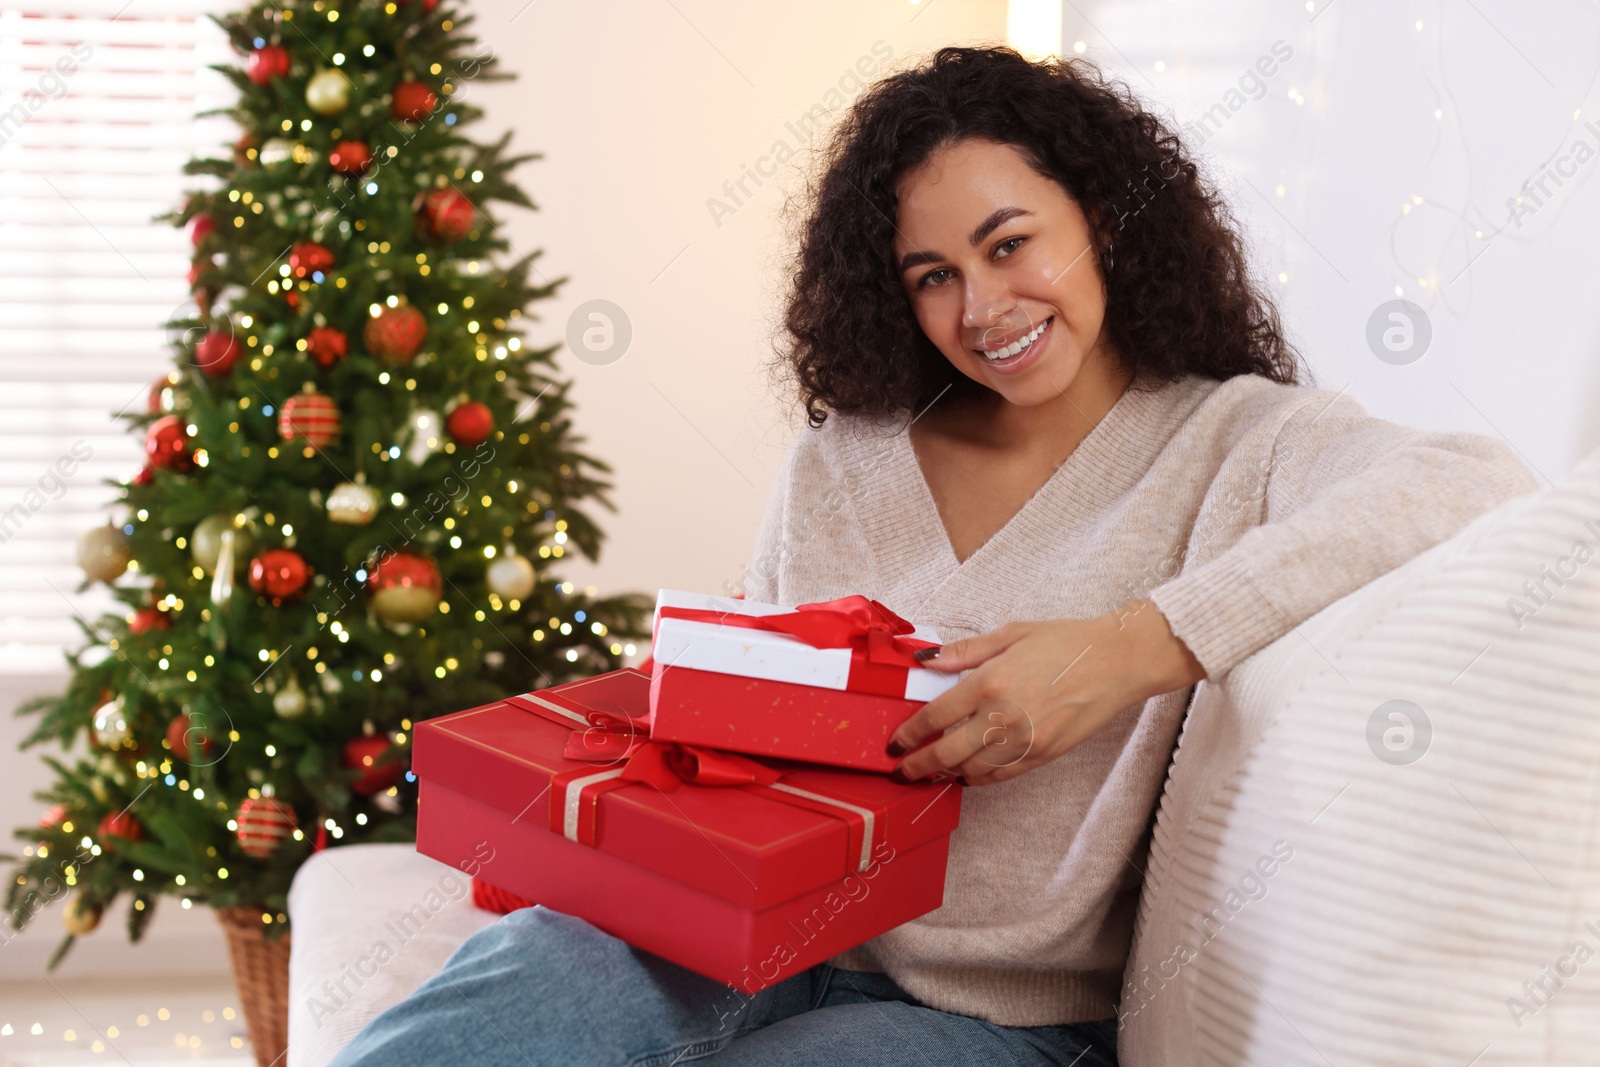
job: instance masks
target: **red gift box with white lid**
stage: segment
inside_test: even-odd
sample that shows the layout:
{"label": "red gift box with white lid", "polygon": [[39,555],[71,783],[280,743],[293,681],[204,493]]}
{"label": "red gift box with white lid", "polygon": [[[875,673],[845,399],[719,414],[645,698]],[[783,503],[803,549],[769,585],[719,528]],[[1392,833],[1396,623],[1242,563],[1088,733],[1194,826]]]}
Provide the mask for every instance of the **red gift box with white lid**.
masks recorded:
{"label": "red gift box with white lid", "polygon": [[925,703],[957,684],[959,676],[922,667],[911,656],[916,649],[937,646],[941,641],[934,627],[913,625],[878,602],[858,595],[789,607],[663,588],[658,594],[653,627],[650,733],[654,739],[881,772],[891,771],[898,762],[884,751],[894,729]]}
{"label": "red gift box with white lid", "polygon": [[711,978],[755,992],[941,905],[950,832],[959,821],[960,787],[946,780],[899,785],[885,776],[650,741],[644,728],[651,676],[626,668],[418,723],[412,767],[419,779],[418,850],[520,896],[583,919],[633,945]]}

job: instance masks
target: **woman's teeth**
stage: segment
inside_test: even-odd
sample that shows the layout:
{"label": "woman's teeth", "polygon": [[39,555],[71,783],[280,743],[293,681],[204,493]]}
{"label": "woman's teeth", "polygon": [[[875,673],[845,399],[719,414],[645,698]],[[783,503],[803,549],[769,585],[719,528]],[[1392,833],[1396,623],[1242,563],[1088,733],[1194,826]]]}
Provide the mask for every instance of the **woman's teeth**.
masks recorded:
{"label": "woman's teeth", "polygon": [[1019,354],[1030,346],[1053,320],[1053,316],[1041,323],[1025,336],[1005,347],[984,353],[985,357],[992,361],[997,361],[1010,358]]}

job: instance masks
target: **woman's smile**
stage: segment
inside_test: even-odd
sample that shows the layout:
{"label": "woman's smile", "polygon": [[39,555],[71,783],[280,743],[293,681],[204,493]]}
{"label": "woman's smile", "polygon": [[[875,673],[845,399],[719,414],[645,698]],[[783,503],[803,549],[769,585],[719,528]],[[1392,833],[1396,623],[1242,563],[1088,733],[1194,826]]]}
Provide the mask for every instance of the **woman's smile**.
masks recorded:
{"label": "woman's smile", "polygon": [[1002,374],[1014,374],[1037,362],[1047,345],[1052,334],[1051,327],[1056,317],[1052,315],[1021,336],[1010,340],[1004,337],[998,338],[975,349],[987,369]]}

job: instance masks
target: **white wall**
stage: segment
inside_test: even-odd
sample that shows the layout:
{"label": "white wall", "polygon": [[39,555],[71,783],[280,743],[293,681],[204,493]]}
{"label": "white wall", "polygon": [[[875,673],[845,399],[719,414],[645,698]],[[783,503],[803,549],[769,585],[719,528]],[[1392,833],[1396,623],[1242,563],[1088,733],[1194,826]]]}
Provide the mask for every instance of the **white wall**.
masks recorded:
{"label": "white wall", "polygon": [[[1369,411],[1395,421],[1503,436],[1544,478],[1557,479],[1600,440],[1600,305],[1593,296],[1600,259],[1600,201],[1593,192],[1599,152],[1518,227],[1506,201],[1580,140],[1595,150],[1600,136],[1582,123],[1600,118],[1600,11],[1576,0],[1530,5],[1504,0],[1442,5],[1432,0],[1315,0],[1314,8],[1271,0],[1097,0],[1063,6],[1064,47],[1082,41],[1088,55],[1124,77],[1142,95],[1171,109],[1179,124],[1193,124],[1217,102],[1239,105],[1200,148],[1252,237],[1261,273],[1273,279],[1295,341],[1309,358],[1321,386],[1348,389]],[[1376,359],[1364,338],[1368,318],[1398,287],[1426,311],[1434,329],[1430,350],[1409,366]],[[1257,100],[1226,95],[1276,41],[1292,50]]]}

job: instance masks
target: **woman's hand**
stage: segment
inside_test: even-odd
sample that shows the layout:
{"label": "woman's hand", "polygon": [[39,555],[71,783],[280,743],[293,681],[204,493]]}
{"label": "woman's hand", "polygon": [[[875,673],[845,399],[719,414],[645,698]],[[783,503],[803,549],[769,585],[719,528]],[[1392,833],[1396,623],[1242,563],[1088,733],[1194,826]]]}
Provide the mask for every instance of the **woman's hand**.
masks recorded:
{"label": "woman's hand", "polygon": [[[968,785],[986,785],[1010,779],[1055,759],[1102,729],[1118,712],[1149,697],[1177,689],[1204,678],[1204,670],[1149,600],[1138,600],[1095,619],[1012,622],[991,632],[946,644],[924,666],[941,671],[973,670],[953,688],[925,705],[894,731],[887,750],[892,757],[917,748],[894,771],[898,779],[919,779],[947,769],[961,776]],[[965,726],[940,736],[947,727],[965,720]]]}

